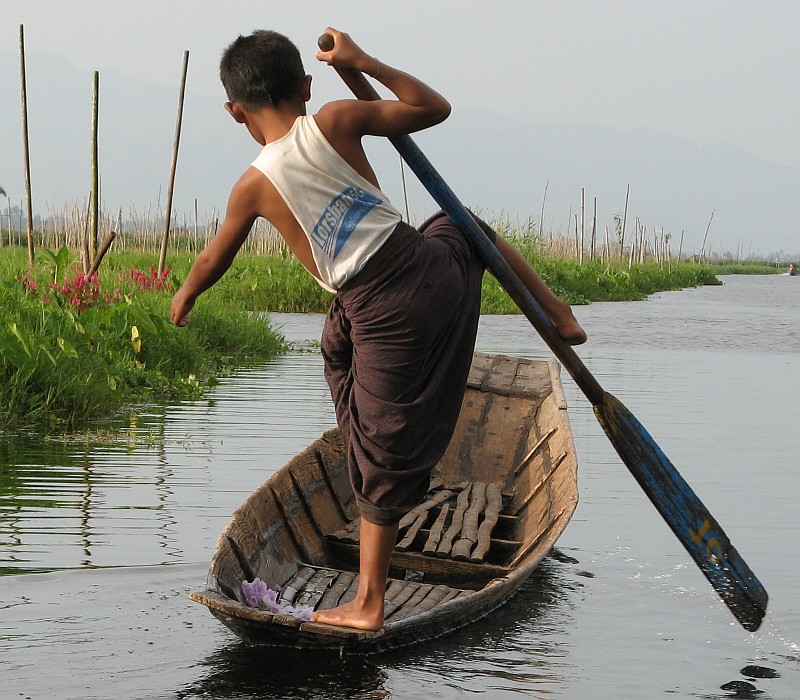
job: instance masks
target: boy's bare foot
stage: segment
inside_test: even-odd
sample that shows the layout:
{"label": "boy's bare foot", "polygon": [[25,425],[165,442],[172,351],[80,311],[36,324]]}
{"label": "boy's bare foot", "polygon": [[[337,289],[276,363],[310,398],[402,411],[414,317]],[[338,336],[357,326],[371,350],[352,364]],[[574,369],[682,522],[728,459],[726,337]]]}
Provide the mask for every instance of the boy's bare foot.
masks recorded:
{"label": "boy's bare foot", "polygon": [[397,538],[398,524],[386,525],[375,524],[362,517],[360,532],[360,556],[358,589],[353,600],[331,609],[315,611],[311,618],[313,622],[350,628],[367,631],[377,631],[383,628],[384,620],[384,598],[386,590],[388,570],[392,551]]}
{"label": "boy's bare foot", "polygon": [[316,611],[311,618],[313,622],[350,628],[367,631],[377,631],[383,628],[384,618],[383,602],[381,599],[379,608],[375,610],[370,609],[355,600],[331,609]]}
{"label": "boy's bare foot", "polygon": [[576,319],[572,318],[561,323],[555,323],[556,329],[560,336],[568,343],[573,346],[582,344],[587,341],[587,334],[579,324]]}

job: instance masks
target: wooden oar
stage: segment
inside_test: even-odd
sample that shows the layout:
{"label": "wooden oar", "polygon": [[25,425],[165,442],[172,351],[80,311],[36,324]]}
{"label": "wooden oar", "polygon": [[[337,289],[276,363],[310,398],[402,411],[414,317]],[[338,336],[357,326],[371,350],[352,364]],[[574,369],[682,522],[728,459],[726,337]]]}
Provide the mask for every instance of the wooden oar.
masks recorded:
{"label": "wooden oar", "polygon": [[[596,417],[624,463],[738,621],[750,632],[758,629],[766,612],[768,593],[733,546],[720,526],[643,426],[621,402],[603,389],[574,351],[560,336],[551,321],[474,219],[409,136],[390,137],[391,142],[437,203],[453,222],[470,240],[479,252],[487,268],[491,271],[562,363],[593,406]],[[336,70],[358,99],[377,100],[380,96],[359,70]],[[331,50],[334,44],[332,35],[323,34],[317,43],[323,51]]]}

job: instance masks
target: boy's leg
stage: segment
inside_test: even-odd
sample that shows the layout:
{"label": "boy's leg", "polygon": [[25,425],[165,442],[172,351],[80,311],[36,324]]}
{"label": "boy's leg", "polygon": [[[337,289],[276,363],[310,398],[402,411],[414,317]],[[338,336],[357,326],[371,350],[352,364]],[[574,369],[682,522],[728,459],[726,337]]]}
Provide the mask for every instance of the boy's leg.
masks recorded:
{"label": "boy's leg", "polygon": [[332,609],[318,611],[313,614],[312,620],[316,622],[370,631],[380,630],[384,623],[384,599],[391,555],[396,541],[398,530],[398,524],[384,526],[374,524],[362,518],[360,533],[360,550],[359,583],[355,598],[350,602]]}
{"label": "boy's leg", "polygon": [[553,323],[561,337],[573,346],[586,342],[587,335],[575,318],[570,305],[561,300],[546,284],[517,249],[498,235],[495,242],[497,248],[526,287],[531,293]]}

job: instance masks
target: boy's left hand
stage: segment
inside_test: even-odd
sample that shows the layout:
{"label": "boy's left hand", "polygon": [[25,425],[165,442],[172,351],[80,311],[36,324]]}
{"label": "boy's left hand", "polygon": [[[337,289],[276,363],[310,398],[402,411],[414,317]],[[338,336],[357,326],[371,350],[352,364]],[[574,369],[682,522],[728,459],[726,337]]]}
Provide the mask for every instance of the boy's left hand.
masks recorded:
{"label": "boy's left hand", "polygon": [[194,301],[189,299],[183,294],[180,288],[174,296],[171,303],[170,314],[171,321],[177,326],[182,327],[186,327],[189,322],[188,315],[194,305]]}

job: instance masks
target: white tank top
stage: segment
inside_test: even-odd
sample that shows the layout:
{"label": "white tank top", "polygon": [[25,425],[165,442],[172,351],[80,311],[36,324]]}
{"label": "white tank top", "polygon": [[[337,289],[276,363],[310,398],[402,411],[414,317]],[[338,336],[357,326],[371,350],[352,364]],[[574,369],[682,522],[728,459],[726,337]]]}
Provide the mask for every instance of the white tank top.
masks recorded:
{"label": "white tank top", "polygon": [[393,232],[402,217],[382,192],[359,174],[337,153],[319,129],[313,116],[300,116],[285,136],[266,145],[252,164],[271,181],[306,235],[321,279],[316,280],[325,288],[334,292],[359,272]]}

